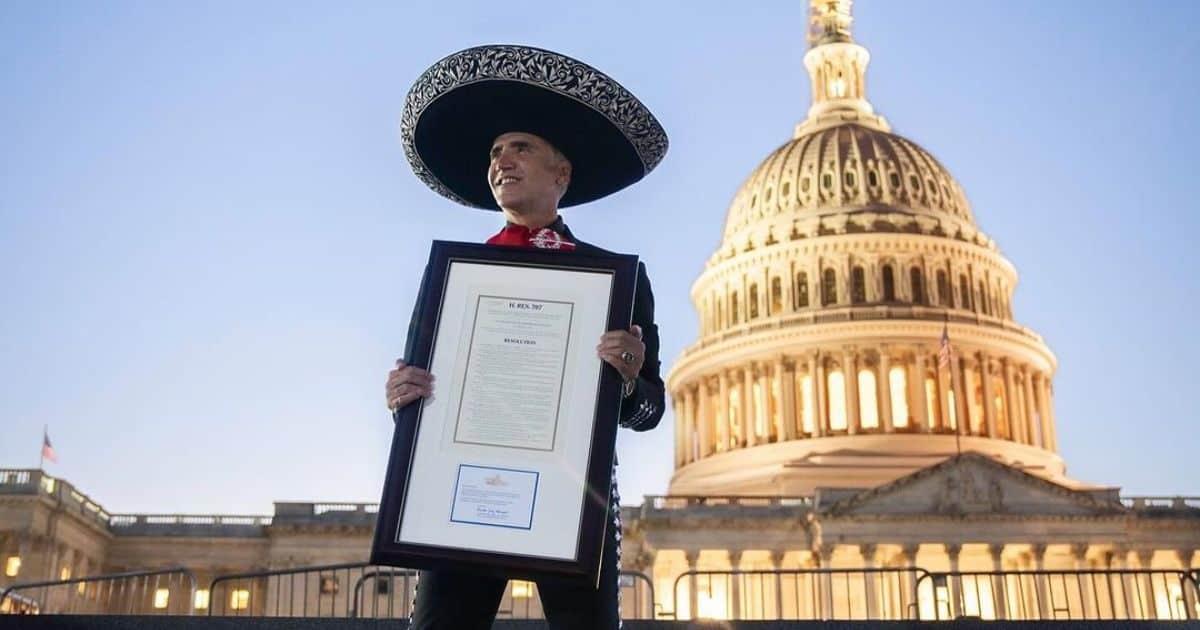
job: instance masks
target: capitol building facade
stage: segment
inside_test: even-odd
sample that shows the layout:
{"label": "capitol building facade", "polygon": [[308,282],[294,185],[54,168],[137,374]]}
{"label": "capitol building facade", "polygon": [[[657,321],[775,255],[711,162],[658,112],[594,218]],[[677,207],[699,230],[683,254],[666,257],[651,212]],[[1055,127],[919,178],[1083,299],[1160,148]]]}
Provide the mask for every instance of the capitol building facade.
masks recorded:
{"label": "capitol building facade", "polygon": [[[813,104],[790,138],[752,170],[730,203],[721,243],[693,285],[691,298],[700,316],[699,337],[674,364],[667,379],[675,417],[674,473],[667,494],[624,509],[623,568],[642,573],[654,591],[655,613],[680,618],[937,617],[939,605],[984,618],[1045,617],[1055,583],[996,581],[989,573],[1149,569],[1186,572],[1200,567],[1200,499],[1122,497],[1118,489],[1070,479],[1059,454],[1053,395],[1057,359],[1038,333],[1018,323],[1011,308],[1018,272],[982,230],[962,188],[934,155],[894,131],[867,99],[868,50],[852,39],[851,0],[811,0],[807,67]],[[204,578],[215,574],[366,560],[374,506],[280,503],[273,517],[110,515],[83,493],[38,471],[0,471],[0,585],[149,567],[188,566]],[[1121,616],[1172,617],[1197,603],[1168,580],[1160,587],[1146,582],[1147,603],[1134,614],[1129,601],[1090,581],[1056,600],[1074,617]],[[954,576],[952,584],[923,578],[933,571]],[[857,572],[855,582],[830,579],[837,571]],[[950,602],[938,590],[969,592]],[[515,588],[506,601],[529,595]],[[1148,579],[1116,573],[1120,581]]]}

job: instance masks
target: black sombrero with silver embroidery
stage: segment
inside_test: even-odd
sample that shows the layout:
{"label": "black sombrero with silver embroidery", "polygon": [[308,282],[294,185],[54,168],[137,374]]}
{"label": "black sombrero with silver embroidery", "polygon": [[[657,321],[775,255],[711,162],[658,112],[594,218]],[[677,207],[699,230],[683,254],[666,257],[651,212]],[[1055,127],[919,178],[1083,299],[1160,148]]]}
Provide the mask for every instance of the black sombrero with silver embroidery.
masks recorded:
{"label": "black sombrero with silver embroidery", "polygon": [[477,208],[498,209],[487,182],[490,146],[496,137],[507,132],[522,131],[543,137],[565,154],[572,164],[572,181],[559,207],[575,205],[602,198],[640,180],[660,162],[668,147],[667,136],[658,121],[638,99],[610,77],[584,63],[550,51],[525,46],[491,45],[462,50],[437,62],[419,77],[408,93],[401,121],[401,133],[406,155],[416,175],[433,190],[458,203]]}

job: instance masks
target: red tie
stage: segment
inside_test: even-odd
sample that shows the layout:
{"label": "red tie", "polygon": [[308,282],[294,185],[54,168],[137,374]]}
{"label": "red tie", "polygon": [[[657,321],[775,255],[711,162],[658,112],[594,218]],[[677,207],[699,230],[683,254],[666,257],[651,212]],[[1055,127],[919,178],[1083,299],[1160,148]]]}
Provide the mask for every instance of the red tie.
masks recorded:
{"label": "red tie", "polygon": [[531,230],[524,226],[513,224],[508,224],[498,233],[489,238],[486,243],[490,245],[529,248],[535,248],[566,251],[573,251],[577,245],[548,227]]}

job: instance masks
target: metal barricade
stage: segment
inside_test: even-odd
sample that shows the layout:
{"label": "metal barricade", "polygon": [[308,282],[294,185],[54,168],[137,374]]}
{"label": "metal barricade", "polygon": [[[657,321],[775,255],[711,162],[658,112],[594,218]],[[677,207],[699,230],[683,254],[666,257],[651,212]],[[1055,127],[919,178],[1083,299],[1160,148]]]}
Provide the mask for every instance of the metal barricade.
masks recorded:
{"label": "metal barricade", "polygon": [[415,571],[376,566],[363,562],[299,567],[215,576],[210,583],[208,614],[212,616],[343,617],[368,616],[384,618],[405,618],[410,614],[415,584]]}
{"label": "metal barricade", "polygon": [[[221,575],[213,578],[208,590],[210,616],[248,616],[386,618],[406,618],[411,615],[417,586],[417,576],[414,570],[372,565],[368,563],[348,563]],[[652,619],[655,611],[654,589],[649,577],[639,572],[624,571],[620,574],[623,615],[626,619]],[[521,580],[509,580],[496,613],[499,618],[520,619],[542,619],[543,614],[535,583]]]}
{"label": "metal barricade", "polygon": [[923,569],[915,568],[809,569],[686,571],[675,579],[672,595],[672,609],[663,613],[664,617],[678,619],[780,620],[874,620],[915,618],[917,609],[917,583],[928,574]]}
{"label": "metal barricade", "polygon": [[116,573],[53,581],[32,582],[13,584],[0,592],[0,609],[6,608],[12,612],[38,612],[42,614],[112,614],[145,615],[192,615],[197,589],[197,579],[191,571],[182,567],[164,569]]}
{"label": "metal barricade", "polygon": [[1094,570],[967,572],[933,572],[923,576],[918,588],[920,593],[920,618],[926,620],[969,618],[1018,620],[1190,620],[1200,618],[1200,593],[1195,576],[1186,571],[1145,569],[1109,570]]}

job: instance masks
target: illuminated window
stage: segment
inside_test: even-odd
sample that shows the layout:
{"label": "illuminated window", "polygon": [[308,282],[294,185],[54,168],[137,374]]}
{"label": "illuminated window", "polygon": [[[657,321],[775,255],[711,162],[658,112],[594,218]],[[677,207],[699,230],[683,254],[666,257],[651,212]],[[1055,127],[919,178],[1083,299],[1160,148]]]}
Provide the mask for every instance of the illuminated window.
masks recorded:
{"label": "illuminated window", "polygon": [[837,284],[835,271],[832,269],[827,269],[823,272],[822,293],[822,305],[831,305],[837,303]]}
{"label": "illuminated window", "polygon": [[209,590],[205,589],[199,589],[195,592],[193,605],[195,609],[207,609],[209,605]]}
{"label": "illuminated window", "polygon": [[813,380],[811,376],[806,375],[801,378],[802,406],[802,426],[804,431],[809,434],[815,433],[815,416],[813,386]]}
{"label": "illuminated window", "polygon": [[158,588],[154,594],[154,602],[153,604],[155,609],[164,609],[168,607],[169,599],[169,589],[163,588]]}
{"label": "illuminated window", "polygon": [[925,391],[929,428],[931,429],[935,428],[944,422],[942,413],[943,405],[939,404],[936,379],[929,377],[925,377]]}
{"label": "illuminated window", "polygon": [[5,566],[5,575],[9,577],[17,576],[20,570],[21,562],[21,558],[18,556],[11,556],[7,558]]}
{"label": "illuminated window", "polygon": [[865,274],[864,269],[860,266],[856,266],[852,269],[851,278],[851,301],[855,304],[860,304],[866,302],[865,279]]}
{"label": "illuminated window", "polygon": [[528,599],[534,597],[534,584],[531,582],[514,580],[511,584],[513,599]]}
{"label": "illuminated window", "polygon": [[955,398],[955,394],[953,390],[949,390],[947,393],[947,405],[949,421],[949,427],[952,429],[957,430],[957,411]]}
{"label": "illuminated window", "polygon": [[70,580],[72,573],[70,566],[64,566],[60,568],[60,573],[59,580]]}
{"label": "illuminated window", "polygon": [[806,272],[799,272],[796,276],[796,298],[795,300],[796,308],[800,308],[809,306],[809,292],[808,281]]}
{"label": "illuminated window", "polygon": [[320,593],[324,595],[338,594],[340,585],[336,576],[328,576],[320,576]]}
{"label": "illuminated window", "polygon": [[230,592],[230,608],[233,610],[244,610],[249,607],[250,593],[248,589],[236,589]]}
{"label": "illuminated window", "polygon": [[907,405],[907,390],[906,371],[902,366],[894,366],[889,371],[888,375],[891,400],[890,402],[894,427],[905,427],[909,426],[909,413]]}
{"label": "illuminated window", "polygon": [[876,389],[876,378],[872,369],[862,369],[858,374],[858,383],[860,426],[865,429],[875,428],[879,426]]}
{"label": "illuminated window", "polygon": [[829,410],[830,420],[830,429],[834,431],[847,430],[847,419],[845,403],[845,387],[843,373],[839,370],[831,370],[828,376]]}

